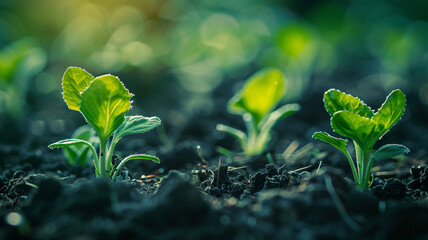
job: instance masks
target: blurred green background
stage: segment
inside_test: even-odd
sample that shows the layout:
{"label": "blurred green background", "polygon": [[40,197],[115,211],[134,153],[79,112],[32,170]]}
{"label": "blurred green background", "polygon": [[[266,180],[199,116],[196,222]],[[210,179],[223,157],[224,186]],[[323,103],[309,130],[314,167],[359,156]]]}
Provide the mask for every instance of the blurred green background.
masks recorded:
{"label": "blurred green background", "polygon": [[125,1],[101,0],[40,0],[36,1],[16,0],[1,0],[0,5],[0,116],[1,141],[9,141],[19,138],[13,129],[39,136],[50,134],[67,135],[84,122],[83,118],[68,110],[61,98],[61,77],[67,66],[80,66],[97,76],[106,73],[116,74],[135,95],[133,110],[147,116],[157,115],[173,126],[178,126],[195,111],[212,110],[216,106],[211,94],[216,89],[226,86],[235,91],[249,75],[265,67],[279,67],[285,74],[288,81],[288,91],[285,101],[299,101],[311,92],[317,91],[321,93],[332,86],[359,95],[364,99],[376,98],[378,93],[382,99],[391,89],[400,88],[406,92],[421,111],[421,121],[427,120],[428,88],[428,1],[408,0],[344,0],[328,1],[306,0],[245,0],[223,1],[201,0],[129,0]]}

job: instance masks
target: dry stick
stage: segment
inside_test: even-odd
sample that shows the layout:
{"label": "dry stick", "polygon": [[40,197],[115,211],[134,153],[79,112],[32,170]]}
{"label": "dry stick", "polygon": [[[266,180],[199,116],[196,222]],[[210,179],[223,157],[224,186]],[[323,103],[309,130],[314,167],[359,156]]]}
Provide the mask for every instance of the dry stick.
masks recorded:
{"label": "dry stick", "polygon": [[220,169],[222,157],[220,156],[219,162],[218,165],[217,178],[216,185],[218,188],[219,181]]}
{"label": "dry stick", "polygon": [[208,172],[210,172],[212,175],[214,179],[215,174],[212,170],[208,169],[207,168]]}
{"label": "dry stick", "polygon": [[249,188],[251,188],[251,185],[250,185],[237,181],[237,183]]}
{"label": "dry stick", "polygon": [[38,189],[40,188],[36,185],[32,183],[25,181],[25,185],[29,186],[36,189]]}
{"label": "dry stick", "polygon": [[293,180],[293,176],[291,176],[289,180],[289,182],[287,186],[287,190],[289,188]]}
{"label": "dry stick", "polygon": [[356,231],[360,231],[361,227],[348,215],[345,208],[337,194],[332,183],[330,176],[326,175],[325,178],[324,178],[327,190],[333,201],[340,215],[344,221],[352,230]]}
{"label": "dry stick", "polygon": [[239,170],[247,168],[247,166],[243,166],[239,167],[228,167],[228,172]]}
{"label": "dry stick", "polygon": [[306,166],[295,170],[294,170],[287,172],[290,173],[297,172],[311,167],[311,165]]}
{"label": "dry stick", "polygon": [[319,171],[322,164],[322,160],[321,162],[320,160],[319,165],[316,171],[316,174],[318,174],[318,170]]}
{"label": "dry stick", "polygon": [[209,164],[205,159],[201,159],[202,163],[204,164],[202,165],[201,166],[206,168],[207,166],[208,168]]}
{"label": "dry stick", "polygon": [[293,152],[298,148],[299,144],[297,140],[292,141],[282,154],[285,158],[287,158],[292,155]]}
{"label": "dry stick", "polygon": [[403,176],[410,175],[410,168],[407,168],[403,169],[394,170],[386,171],[382,171],[374,172],[373,170],[373,175],[376,177],[390,177],[388,176],[398,177]]}

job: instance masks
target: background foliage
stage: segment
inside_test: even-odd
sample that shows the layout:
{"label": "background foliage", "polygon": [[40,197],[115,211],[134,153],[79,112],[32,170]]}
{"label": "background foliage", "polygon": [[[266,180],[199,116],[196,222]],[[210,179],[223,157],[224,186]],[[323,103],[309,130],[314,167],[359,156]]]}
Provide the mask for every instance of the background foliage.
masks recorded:
{"label": "background foliage", "polygon": [[[282,70],[288,79],[286,101],[300,101],[303,94],[313,91],[323,91],[331,87],[342,88],[362,98],[380,102],[383,95],[398,87],[411,94],[408,101],[422,111],[414,112],[422,122],[428,120],[426,113],[428,109],[428,16],[425,11],[428,7],[428,2],[413,0],[344,0],[328,1],[306,0],[246,0],[224,1],[196,0],[131,0],[123,1],[79,0],[73,1],[59,0],[19,1],[5,0],[0,2],[0,128],[2,132],[12,127],[39,136],[46,134],[71,134],[72,130],[83,123],[78,116],[68,113],[61,99],[61,77],[67,66],[80,66],[97,75],[112,73],[119,76],[134,94],[134,110],[148,116],[159,115],[168,125],[177,126],[198,111],[211,111],[215,105],[212,93],[217,87],[229,83],[231,93],[242,86],[242,81],[257,70],[267,67],[276,67]],[[14,135],[2,134],[2,142],[20,138]]]}

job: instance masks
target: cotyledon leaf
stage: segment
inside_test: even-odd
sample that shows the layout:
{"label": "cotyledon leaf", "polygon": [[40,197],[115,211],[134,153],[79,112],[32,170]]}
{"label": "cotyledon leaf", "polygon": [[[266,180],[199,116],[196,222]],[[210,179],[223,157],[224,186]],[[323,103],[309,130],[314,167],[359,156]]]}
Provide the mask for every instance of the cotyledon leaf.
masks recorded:
{"label": "cotyledon leaf", "polygon": [[119,127],[116,131],[115,133],[112,141],[115,142],[119,141],[122,137],[127,135],[134,134],[138,134],[147,132],[157,127],[161,124],[161,120],[157,117],[147,117],[136,115],[138,116],[126,116],[124,121]]}
{"label": "cotyledon leaf", "polygon": [[99,76],[92,81],[90,85],[82,94],[80,105],[80,110],[88,123],[93,127],[102,141],[105,141],[125,120],[124,116],[131,106],[131,102],[130,100],[133,95],[126,89],[121,81],[116,77],[108,74],[108,75]]}
{"label": "cotyledon leaf", "polygon": [[95,149],[93,145],[90,143],[84,140],[78,139],[64,139],[49,145],[48,147],[52,149],[53,148],[67,147],[74,146],[79,146],[84,145],[88,146],[92,153],[94,159],[94,163],[97,174],[98,172],[99,167],[98,162],[98,157]]}
{"label": "cotyledon leaf", "polygon": [[71,110],[80,111],[81,94],[90,84],[94,77],[83,69],[76,67],[69,67],[65,72],[62,79],[63,97],[67,105]]}
{"label": "cotyledon leaf", "polygon": [[53,143],[48,146],[50,148],[56,148],[74,146],[79,146],[84,145],[88,146],[92,153],[95,158],[97,157],[97,154],[95,149],[92,144],[84,140],[78,139],[65,139],[57,142]]}
{"label": "cotyledon leaf", "polygon": [[247,135],[243,132],[242,131],[232,127],[226,125],[220,124],[219,123],[216,127],[216,130],[227,133],[236,138],[244,149],[246,146],[247,139]]}
{"label": "cotyledon leaf", "polygon": [[353,161],[352,157],[351,157],[346,149],[347,143],[348,141],[344,139],[337,138],[332,136],[327,133],[323,132],[315,132],[312,137],[328,143],[333,146],[340,150],[346,157],[351,168],[353,175],[354,181],[358,181],[358,177],[357,170]]}
{"label": "cotyledon leaf", "polygon": [[402,116],[404,112],[406,103],[406,99],[404,93],[398,89],[391,92],[388,96],[383,104],[373,118],[373,120],[376,124],[376,131],[380,134],[379,138],[391,129],[391,127],[397,123],[397,122]]}
{"label": "cotyledon leaf", "polygon": [[370,149],[378,139],[378,134],[376,131],[376,125],[374,121],[368,118],[363,117],[349,111],[340,111],[335,113],[331,119],[331,123],[333,130],[337,133],[341,135],[352,139],[357,142],[360,147],[366,150]]}
{"label": "cotyledon leaf", "polygon": [[398,144],[387,144],[389,145],[385,145],[377,150],[373,155],[372,157],[374,160],[378,160],[391,158],[394,157],[410,152],[410,150],[406,147],[402,145]]}
{"label": "cotyledon leaf", "polygon": [[325,107],[328,113],[332,116],[337,112],[346,110],[354,113],[358,115],[363,117],[370,118],[374,115],[373,111],[363,102],[358,98],[352,96],[335,89],[331,89],[326,91],[323,99]]}
{"label": "cotyledon leaf", "polygon": [[122,160],[117,167],[113,173],[111,179],[114,181],[116,178],[120,170],[125,164],[126,163],[131,160],[147,160],[152,161],[158,163],[160,163],[160,161],[157,157],[145,154],[134,154],[136,155],[131,155]]}
{"label": "cotyledon leaf", "polygon": [[236,94],[228,103],[228,108],[230,112],[240,114],[248,113],[252,114],[257,124],[273,109],[275,108],[284,95],[285,91],[285,85],[284,76],[280,70],[276,69],[263,69],[250,77],[246,82],[241,91]]}
{"label": "cotyledon leaf", "polygon": [[271,135],[271,131],[275,124],[280,120],[295,113],[300,110],[300,105],[298,104],[287,104],[283,106],[272,112],[260,122],[257,126],[260,130],[258,138],[258,142],[263,143],[265,143],[262,145],[266,145],[270,139]]}
{"label": "cotyledon leaf", "polygon": [[315,139],[318,139],[327,143],[335,147],[341,151],[345,153],[347,151],[346,148],[348,140],[337,138],[332,136],[327,133],[323,132],[315,132],[312,137]]}
{"label": "cotyledon leaf", "polygon": [[271,113],[265,118],[259,124],[257,127],[263,131],[270,131],[273,127],[278,121],[295,113],[299,111],[300,109],[300,105],[298,104],[287,104],[277,109]]}

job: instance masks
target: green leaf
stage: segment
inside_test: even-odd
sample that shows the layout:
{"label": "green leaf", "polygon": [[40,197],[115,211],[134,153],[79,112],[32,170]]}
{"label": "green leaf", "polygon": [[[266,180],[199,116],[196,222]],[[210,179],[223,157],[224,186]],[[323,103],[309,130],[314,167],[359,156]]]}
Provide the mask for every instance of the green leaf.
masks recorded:
{"label": "green leaf", "polygon": [[[360,108],[360,105],[347,104],[348,108],[353,108],[355,111],[339,111],[334,113],[331,120],[331,124],[334,131],[357,142],[360,147],[366,150],[371,149],[376,142],[378,140],[400,119],[404,112],[406,102],[404,94],[400,90],[396,90],[390,93],[386,100],[376,114],[370,118],[366,117],[361,113],[368,113],[363,106],[359,111],[355,110]],[[344,101],[338,101],[332,98],[330,102],[330,97],[326,97],[326,102],[330,103],[335,102],[346,102]],[[337,109],[339,105],[335,104],[329,104],[330,110]],[[353,96],[347,95],[350,102],[358,100],[352,100]],[[325,96],[334,96],[334,92],[329,94]],[[340,98],[342,95],[338,94],[336,97]],[[355,108],[348,106],[358,106]]]}
{"label": "green leaf", "polygon": [[89,148],[83,145],[81,145],[82,149],[77,151],[78,150],[72,148],[77,146],[78,145],[74,146],[67,146],[63,147],[63,153],[67,160],[70,165],[78,165],[82,166],[86,165],[86,164],[91,157],[92,155]]}
{"label": "green leaf", "polygon": [[[84,144],[77,144],[70,146],[63,146],[63,153],[65,157],[72,166],[77,164],[82,166],[85,165],[92,156],[89,147]],[[85,125],[76,129],[72,135],[72,139],[77,139],[84,140],[88,142],[96,148],[99,143],[94,131],[89,125]]]}
{"label": "green leaf", "polygon": [[225,156],[232,156],[237,154],[233,151],[220,146],[217,146],[216,149],[217,152]]}
{"label": "green leaf", "polygon": [[387,159],[404,154],[410,152],[410,150],[406,147],[402,145],[398,144],[387,144],[389,145],[385,145],[377,150],[372,156],[373,159],[376,160]]}
{"label": "green leaf", "polygon": [[95,149],[93,145],[90,143],[84,140],[76,139],[64,139],[49,145],[48,147],[52,149],[54,148],[67,147],[74,146],[78,146],[85,145],[89,147],[92,152],[93,156],[97,157],[97,154]]}
{"label": "green leaf", "polygon": [[327,143],[328,143],[333,146],[340,150],[341,152],[345,152],[347,151],[346,148],[348,140],[343,139],[334,137],[324,132],[315,132],[312,137],[315,139],[318,139]]}
{"label": "green leaf", "polygon": [[157,163],[160,163],[160,161],[157,157],[145,154],[134,154],[136,155],[131,155],[122,160],[117,167],[113,173],[111,179],[113,181],[116,179],[117,175],[122,167],[124,166],[126,162],[137,159],[153,161]]}
{"label": "green leaf", "polygon": [[[270,114],[269,114],[267,118],[260,123],[258,127],[260,128],[258,136],[257,135],[256,145],[260,146],[263,151],[271,138],[271,131],[272,129],[278,121],[282,119],[295,113],[300,110],[300,105],[298,104],[287,104],[276,110]],[[255,146],[251,146],[255,148],[257,147]]]}
{"label": "green leaf", "polygon": [[357,170],[353,161],[352,157],[351,157],[346,149],[347,143],[348,141],[344,139],[337,138],[332,136],[327,133],[323,132],[315,132],[312,137],[328,143],[333,146],[340,150],[346,157],[351,168],[351,170],[353,174],[353,178],[356,183],[358,180],[358,175]]}
{"label": "green leaf", "polygon": [[285,86],[284,77],[281,71],[277,69],[263,69],[250,77],[246,82],[242,89],[228,103],[229,112],[243,115],[245,113],[250,113],[254,118],[257,125],[271,110],[275,108],[284,95],[285,91]]}
{"label": "green leaf", "polygon": [[261,132],[268,131],[270,131],[275,124],[280,120],[285,118],[293,114],[294,114],[300,110],[300,105],[298,104],[286,104],[278,109],[269,114],[270,115],[266,118],[266,120],[261,122],[258,127],[261,129]]}
{"label": "green leaf", "polygon": [[113,142],[117,142],[118,141],[124,136],[132,134],[138,134],[147,132],[157,127],[161,124],[161,120],[157,117],[132,116],[126,116],[124,121],[119,127],[116,131],[114,136],[113,138]]}
{"label": "green leaf", "polygon": [[84,145],[88,146],[91,151],[93,156],[94,156],[94,162],[95,170],[98,174],[99,170],[98,161],[98,157],[95,149],[93,145],[90,143],[84,140],[76,139],[64,139],[49,145],[48,147],[52,149],[53,148],[67,147],[74,146],[78,146]]}
{"label": "green leaf", "polygon": [[131,155],[122,160],[122,162],[126,162],[130,160],[134,160],[138,159],[143,160],[148,160],[153,161],[157,163],[161,163],[160,162],[159,158],[156,157],[151,155],[143,154],[133,154],[135,155]]}
{"label": "green leaf", "polygon": [[376,130],[379,134],[378,138],[382,137],[385,133],[389,131],[393,125],[395,125],[402,116],[404,112],[406,103],[406,99],[404,93],[397,89],[389,94],[386,100],[378,111],[373,118],[373,120],[377,125]]}
{"label": "green leaf", "polygon": [[371,148],[378,139],[375,131],[376,125],[371,119],[360,116],[352,112],[348,111],[340,111],[335,113],[331,119],[331,124],[334,131],[342,136],[350,138],[357,142],[357,143],[362,149],[367,150]]}
{"label": "green leaf", "polygon": [[131,102],[130,100],[133,95],[126,89],[121,81],[117,77],[110,75],[104,75],[96,78],[92,81],[90,85],[82,94],[82,98],[80,104],[80,109],[86,120],[95,130],[102,141],[105,141],[125,120],[124,116],[131,106]]}
{"label": "green leaf", "polygon": [[217,130],[223,132],[227,133],[236,138],[239,142],[242,148],[245,149],[246,147],[247,135],[243,132],[242,131],[226,125],[220,124],[219,123],[216,127]]}
{"label": "green leaf", "polygon": [[84,90],[89,86],[94,77],[83,69],[76,67],[69,67],[65,72],[62,81],[63,97],[67,105],[71,110],[80,111],[80,107],[81,95]]}
{"label": "green leaf", "polygon": [[323,99],[325,107],[328,113],[332,116],[337,112],[346,110],[354,113],[357,115],[368,118],[371,118],[374,114],[372,110],[362,101],[358,98],[352,96],[335,89],[331,89],[326,91],[324,95],[324,99]]}

